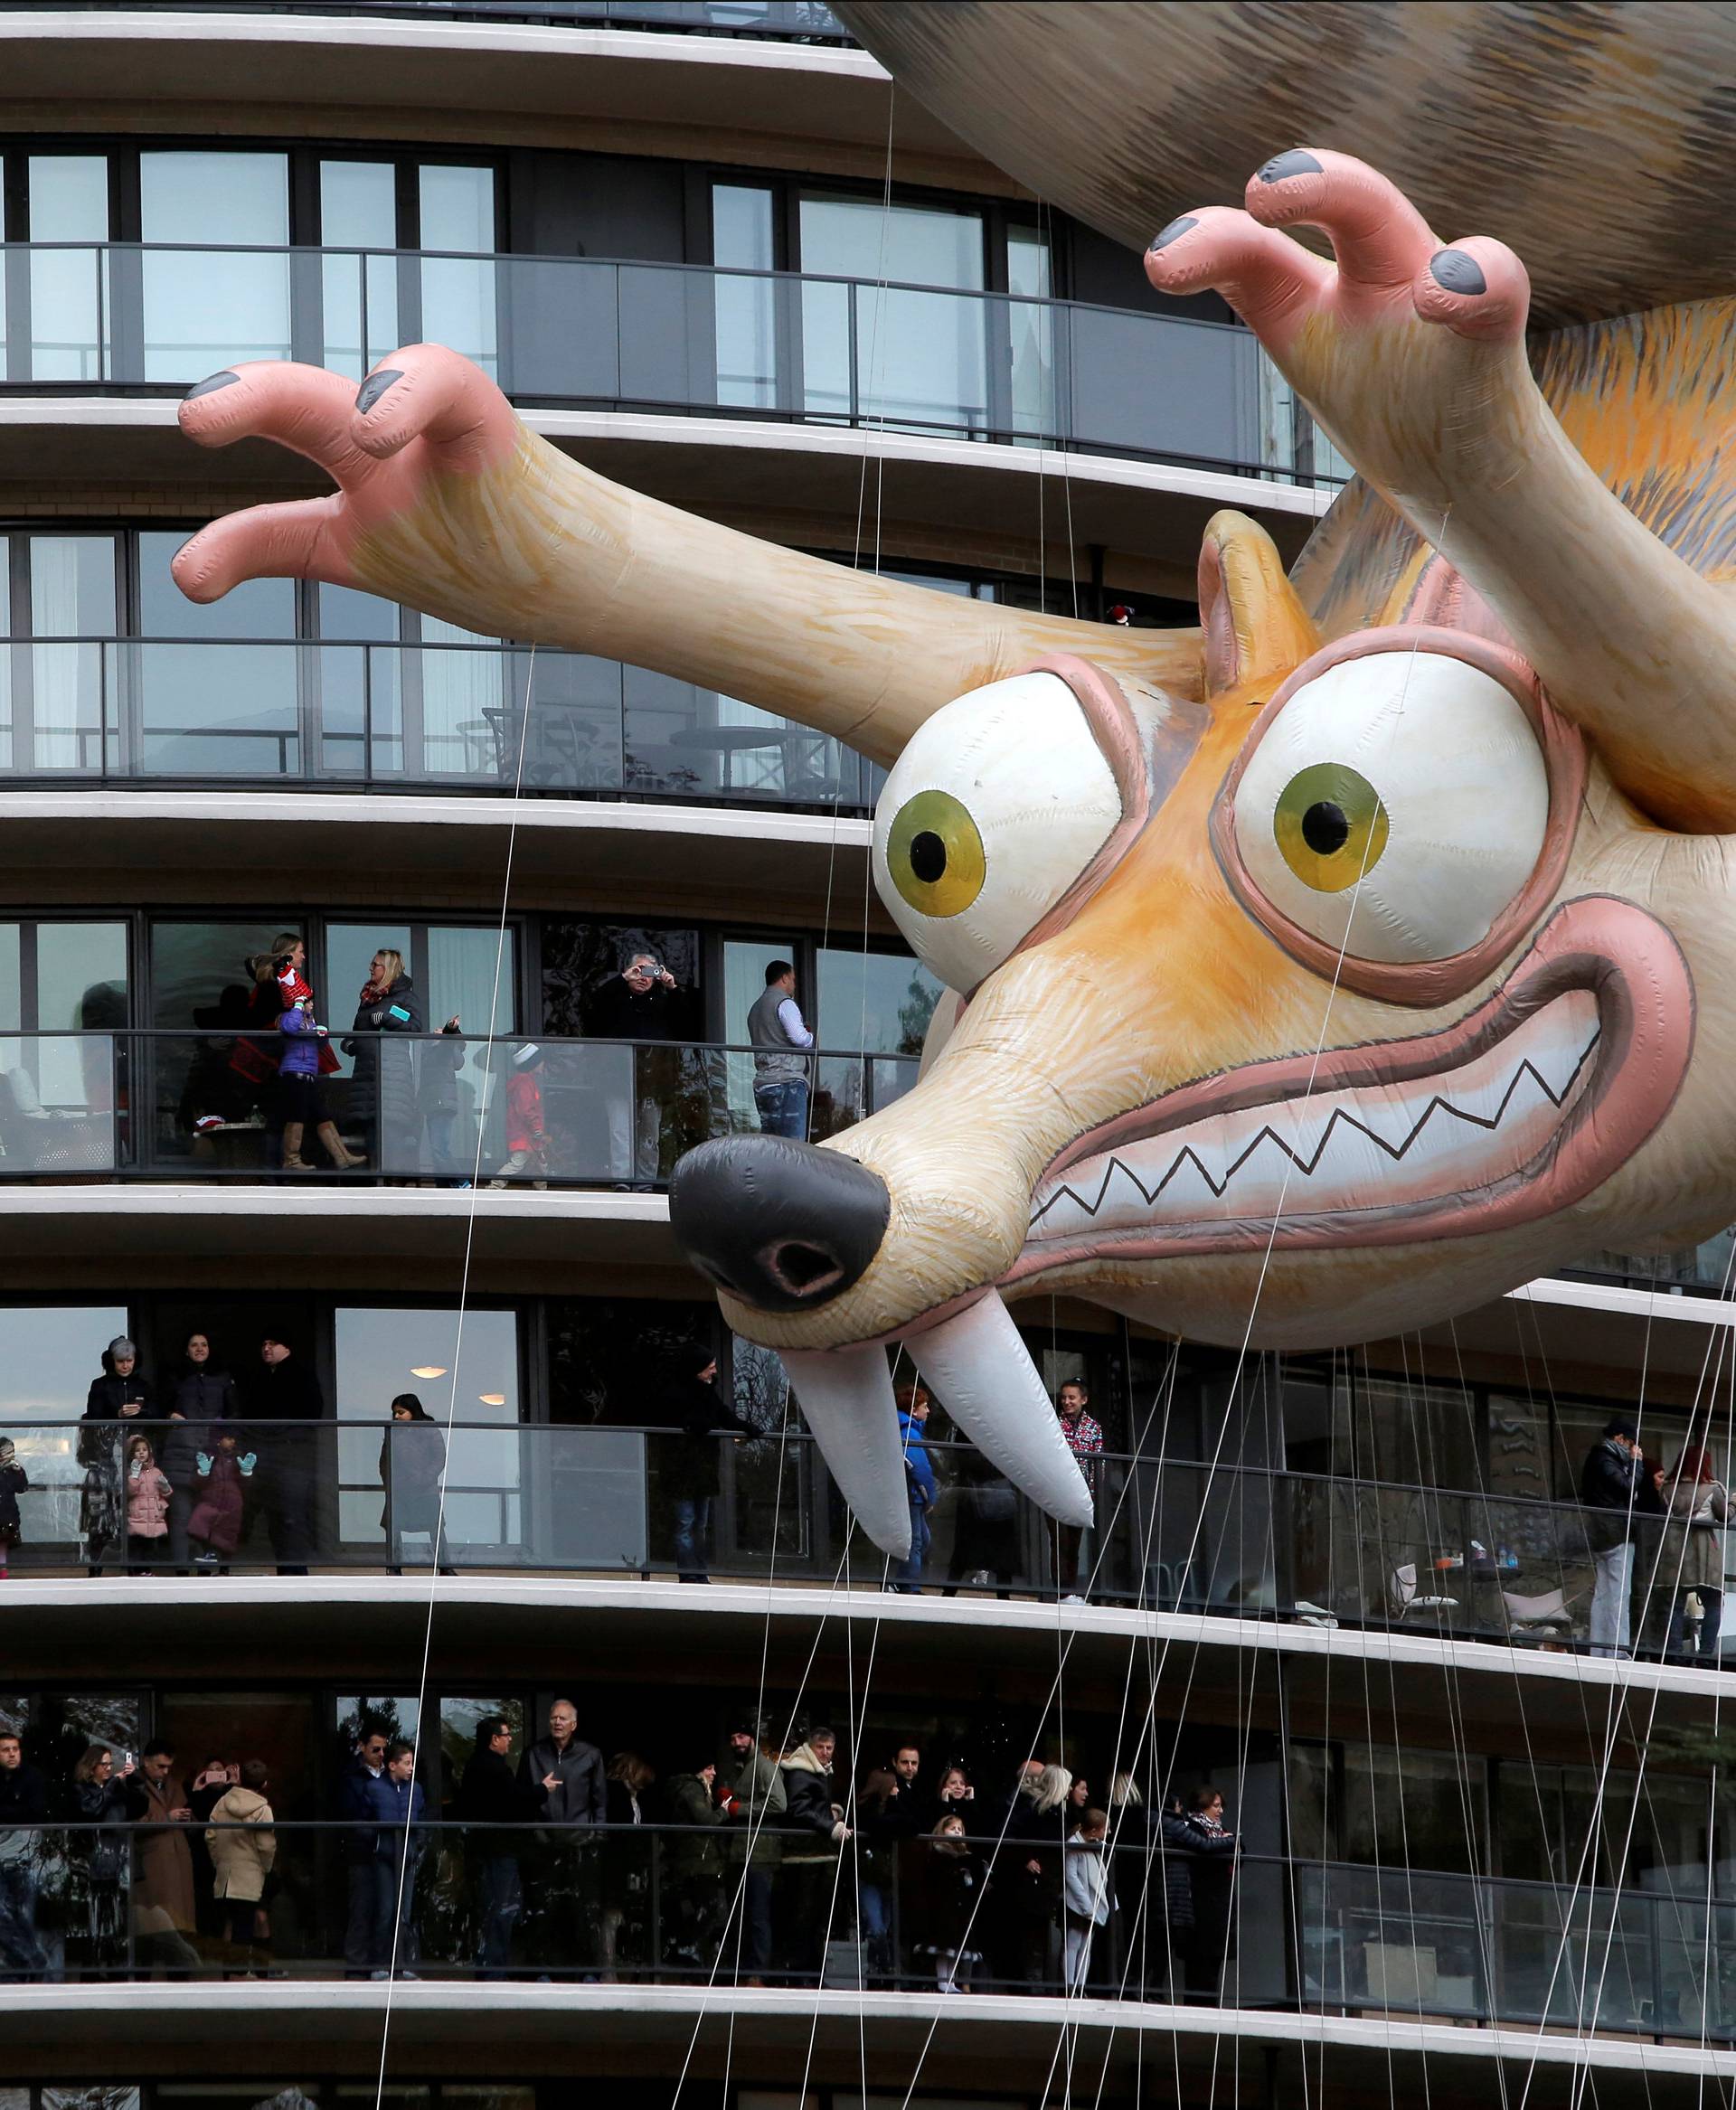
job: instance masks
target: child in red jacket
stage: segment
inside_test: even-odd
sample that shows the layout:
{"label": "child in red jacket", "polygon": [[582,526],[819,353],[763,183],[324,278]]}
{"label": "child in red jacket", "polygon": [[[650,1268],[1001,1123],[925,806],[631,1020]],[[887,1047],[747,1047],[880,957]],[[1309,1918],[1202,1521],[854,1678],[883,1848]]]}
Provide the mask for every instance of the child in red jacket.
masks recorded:
{"label": "child in red jacket", "polygon": [[[546,1140],[540,1076],[543,1055],[538,1045],[529,1042],[516,1050],[505,1094],[505,1128],[509,1154],[491,1185],[504,1187],[510,1179],[545,1169]],[[547,1182],[539,1178],[532,1183],[543,1187]]]}

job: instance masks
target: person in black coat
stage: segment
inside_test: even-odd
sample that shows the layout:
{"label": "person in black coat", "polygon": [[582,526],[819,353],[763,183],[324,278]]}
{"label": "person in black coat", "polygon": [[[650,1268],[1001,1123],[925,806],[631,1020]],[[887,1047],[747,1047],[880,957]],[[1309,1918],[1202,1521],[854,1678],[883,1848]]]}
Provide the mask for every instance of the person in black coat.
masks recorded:
{"label": "person in black coat", "polygon": [[348,1103],[352,1118],[362,1123],[375,1144],[376,1163],[383,1172],[410,1176],[419,1171],[421,1112],[418,1091],[417,1043],[411,1039],[383,1048],[380,1035],[421,1035],[426,1026],[420,997],[400,952],[383,947],[373,955],[348,1038],[341,1045],[355,1060]]}
{"label": "person in black coat", "polygon": [[153,1389],[138,1372],[137,1345],[127,1336],[117,1336],[101,1353],[102,1374],[90,1383],[81,1423],[99,1426],[80,1428],[77,1460],[85,1469],[80,1508],[80,1526],[87,1540],[87,1559],[90,1576],[100,1577],[106,1559],[124,1552],[126,1531],[123,1452],[127,1435],[139,1427],[148,1427],[155,1421]]}
{"label": "person in black coat", "polygon": [[382,1435],[378,1470],[387,1496],[380,1521],[388,1537],[389,1573],[401,1574],[405,1561],[405,1536],[428,1536],[430,1556],[443,1575],[456,1572],[447,1562],[440,1483],[447,1457],[445,1437],[415,1393],[397,1395],[391,1403],[392,1420]]}
{"label": "person in black coat", "polygon": [[0,1721],[0,1983],[28,1982],[44,1977],[50,1962],[36,1932],[35,1910],[37,1891],[47,1843],[39,1829],[49,1816],[48,1783],[41,1769],[24,1761],[19,1732]]}
{"label": "person in black coat", "polygon": [[1171,1999],[1178,1996],[1177,1976],[1184,1978],[1187,2002],[1195,2004],[1218,2002],[1231,1931],[1233,1868],[1238,1839],[1222,1823],[1223,1803],[1221,1792],[1210,1787],[1196,1791],[1184,1809],[1181,1797],[1173,1795],[1165,1810],[1161,1826]]}
{"label": "person in black coat", "polygon": [[470,1829],[464,1835],[466,1860],[476,1882],[481,1922],[479,1974],[486,1979],[510,1976],[513,1931],[524,1906],[520,1854],[524,1825],[538,1813],[536,1802],[510,1763],[511,1727],[504,1717],[491,1715],[476,1724],[474,1754],[467,1765],[455,1806],[455,1815]]}
{"label": "person in black coat", "polygon": [[[637,1048],[632,1057],[633,1088],[629,1104],[610,1106],[611,1155],[618,1168],[625,1171],[624,1158],[630,1157],[634,1182],[644,1188],[666,1176],[681,1150],[703,1138],[706,1126],[696,1124],[693,1092],[684,1092],[680,1051],[672,1045]],[[669,969],[653,951],[641,947],[629,954],[620,972],[591,994],[585,1006],[587,1031],[596,1039],[674,1044],[689,1030],[689,1005]]]}
{"label": "person in black coat", "polygon": [[720,1491],[719,1436],[729,1434],[743,1439],[756,1433],[725,1402],[716,1389],[717,1356],[708,1346],[693,1346],[683,1361],[674,1367],[662,1389],[656,1407],[656,1423],[680,1432],[676,1436],[653,1438],[662,1485],[671,1502],[677,1576],[682,1582],[707,1583],[712,1505]]}
{"label": "person in black coat", "polygon": [[1590,1616],[1590,1650],[1593,1655],[1627,1657],[1631,1652],[1631,1613],[1634,1541],[1643,1536],[1655,1548],[1655,1526],[1642,1521],[1667,1515],[1669,1505],[1661,1493],[1661,1469],[1646,1465],[1635,1421],[1618,1415],[1608,1422],[1599,1442],[1587,1455],[1581,1471],[1581,1501],[1588,1512],[1587,1536],[1593,1557],[1594,1584]]}
{"label": "person in black coat", "polygon": [[268,1333],[261,1340],[259,1365],[248,1382],[243,1406],[259,1462],[255,1479],[259,1505],[263,1510],[279,1575],[306,1575],[315,1542],[314,1526],[317,1435],[312,1425],[325,1418],[323,1390],[311,1366],[275,1333]]}
{"label": "person in black coat", "polygon": [[198,1455],[216,1452],[216,1425],[232,1419],[238,1408],[234,1381],[228,1372],[213,1363],[209,1336],[196,1329],[186,1341],[184,1363],[169,1394],[168,1418],[157,1462],[172,1487],[167,1515],[170,1563],[176,1573],[192,1573],[192,1553],[187,1523],[197,1501],[195,1487]]}

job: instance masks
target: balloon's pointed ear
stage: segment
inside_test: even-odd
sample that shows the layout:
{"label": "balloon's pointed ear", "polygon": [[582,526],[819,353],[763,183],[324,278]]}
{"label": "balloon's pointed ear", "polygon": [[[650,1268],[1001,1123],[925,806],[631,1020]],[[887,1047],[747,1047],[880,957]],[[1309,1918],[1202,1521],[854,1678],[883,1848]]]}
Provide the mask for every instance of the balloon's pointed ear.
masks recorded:
{"label": "balloon's pointed ear", "polygon": [[1224,511],[1214,515],[1204,531],[1199,563],[1198,579],[1207,694],[1250,690],[1250,702],[1264,702],[1264,692],[1320,649],[1315,625],[1290,586],[1276,545],[1260,525],[1239,512]]}

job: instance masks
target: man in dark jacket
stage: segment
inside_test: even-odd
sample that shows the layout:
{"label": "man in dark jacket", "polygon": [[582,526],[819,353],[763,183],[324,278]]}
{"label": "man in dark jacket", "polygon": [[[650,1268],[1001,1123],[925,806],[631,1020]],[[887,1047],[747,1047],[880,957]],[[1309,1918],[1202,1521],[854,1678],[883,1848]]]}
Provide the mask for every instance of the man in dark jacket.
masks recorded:
{"label": "man in dark jacket", "polygon": [[268,1333],[261,1341],[260,1364],[248,1388],[244,1408],[259,1461],[257,1484],[279,1575],[307,1575],[307,1563],[313,1550],[317,1436],[313,1426],[326,1418],[323,1392],[314,1370],[276,1334]]}
{"label": "man in dark jacket", "polygon": [[1628,1657],[1631,1653],[1631,1590],[1636,1518],[1665,1514],[1668,1507],[1657,1485],[1662,1474],[1646,1466],[1636,1422],[1618,1415],[1608,1421],[1599,1442],[1587,1455],[1581,1474],[1581,1501],[1594,1514],[1587,1519],[1587,1533],[1594,1560],[1594,1587],[1590,1622],[1590,1652],[1593,1655]]}
{"label": "man in dark jacket", "polygon": [[370,1818],[369,1794],[372,1784],[383,1776],[390,1738],[379,1729],[369,1729],[360,1737],[352,1760],[339,1776],[335,1813],[352,1827],[344,1835],[348,1883],[348,1910],[345,1944],[346,1975],[354,1978],[369,1975],[376,1887],[373,1861],[374,1835]]}
{"label": "man in dark jacket", "polygon": [[481,1916],[480,1976],[503,1979],[510,1974],[513,1930],[524,1905],[519,1856],[523,1825],[538,1813],[539,1802],[515,1775],[510,1762],[511,1726],[502,1716],[489,1716],[476,1726],[474,1755],[467,1765],[456,1804],[456,1815],[470,1828],[464,1836],[467,1864],[475,1874]]}
{"label": "man in dark jacket", "polygon": [[709,1346],[693,1346],[665,1385],[656,1408],[657,1422],[680,1431],[678,1436],[652,1438],[661,1482],[671,1503],[678,1579],[684,1583],[707,1583],[712,1503],[720,1492],[719,1438],[727,1433],[741,1439],[756,1433],[728,1407],[716,1389],[717,1358]]}
{"label": "man in dark jacket", "polygon": [[48,1785],[42,1770],[24,1761],[18,1732],[0,1724],[0,1983],[36,1981],[45,1976],[50,1963],[36,1931],[35,1907],[44,1836],[38,1828],[48,1817]]}
{"label": "man in dark jacket", "polygon": [[[527,1748],[519,1765],[519,1783],[533,1799],[539,1823],[549,1828],[538,1833],[544,1858],[541,1864],[542,1920],[553,1946],[548,1961],[571,1969],[575,1963],[592,1968],[599,1955],[600,1922],[599,1870],[590,1832],[607,1821],[607,1784],[601,1751],[577,1737],[577,1710],[569,1699],[558,1699],[550,1710],[548,1735]],[[571,1943],[563,1945],[560,1930],[563,1920],[571,1927]]]}
{"label": "man in dark jacket", "polygon": [[[630,1159],[637,1185],[654,1183],[684,1145],[676,1106],[681,1095],[681,1057],[673,1046],[635,1049],[631,1102],[610,1101],[611,1161],[619,1169]],[[586,1007],[588,1031],[595,1038],[625,1041],[674,1043],[682,1038],[686,1027],[682,993],[668,967],[653,952],[641,948],[629,955],[620,972],[592,994]],[[627,1129],[633,1109],[637,1108],[637,1129],[628,1149]]]}

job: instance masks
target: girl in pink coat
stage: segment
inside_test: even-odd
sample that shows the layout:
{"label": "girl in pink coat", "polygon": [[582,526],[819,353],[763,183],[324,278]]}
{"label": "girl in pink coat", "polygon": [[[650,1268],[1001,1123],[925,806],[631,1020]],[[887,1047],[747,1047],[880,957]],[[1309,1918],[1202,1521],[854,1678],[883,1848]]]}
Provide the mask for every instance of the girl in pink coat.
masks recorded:
{"label": "girl in pink coat", "polygon": [[156,1464],[150,1440],[142,1434],[132,1436],[127,1446],[124,1479],[129,1572],[151,1573],[153,1562],[160,1557],[167,1532],[167,1511],[171,1490],[169,1482]]}

